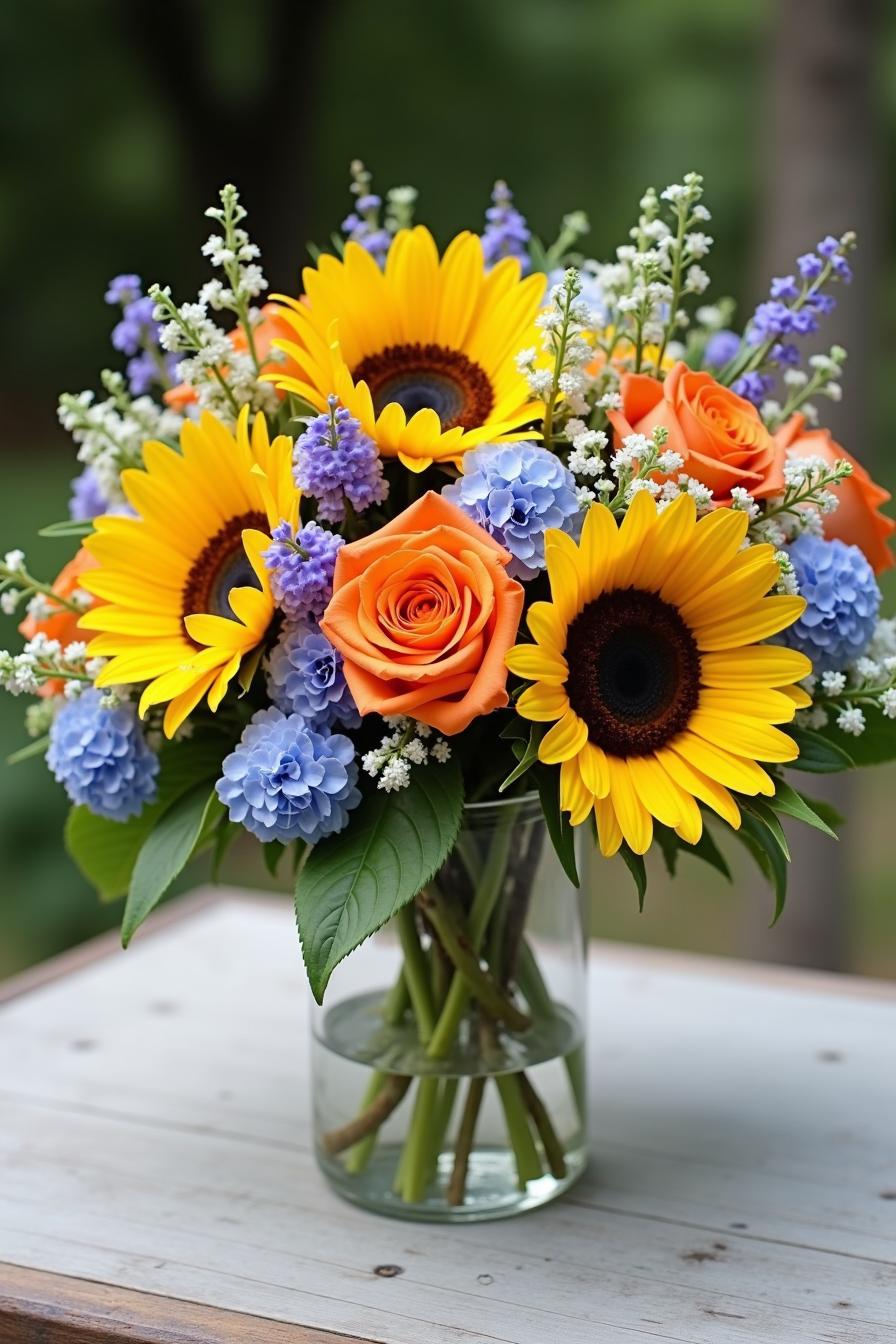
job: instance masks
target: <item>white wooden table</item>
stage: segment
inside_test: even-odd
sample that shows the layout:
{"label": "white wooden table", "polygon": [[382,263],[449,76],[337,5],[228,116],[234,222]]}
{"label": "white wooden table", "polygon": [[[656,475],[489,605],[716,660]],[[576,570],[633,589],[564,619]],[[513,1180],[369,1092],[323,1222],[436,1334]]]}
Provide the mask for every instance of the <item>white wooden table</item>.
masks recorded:
{"label": "white wooden table", "polygon": [[289,906],[217,893],[211,904],[194,901],[187,918],[160,920],[124,954],[107,942],[15,986],[0,1009],[0,1341],[262,1341],[266,1344],[345,1344],[345,1338],[404,1344],[583,1344],[643,1340],[865,1344],[896,1340],[896,992],[892,986],[603,946],[593,954],[591,1075],[593,1168],[582,1184],[554,1206],[509,1222],[450,1229],[380,1219],[350,1207],[327,1191],[309,1147],[306,1016],[299,951]]}

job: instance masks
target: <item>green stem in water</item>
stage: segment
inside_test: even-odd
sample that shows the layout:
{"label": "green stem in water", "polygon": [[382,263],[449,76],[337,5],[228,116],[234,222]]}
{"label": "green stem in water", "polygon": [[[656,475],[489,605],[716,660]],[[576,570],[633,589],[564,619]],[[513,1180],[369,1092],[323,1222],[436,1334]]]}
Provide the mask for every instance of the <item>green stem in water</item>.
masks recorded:
{"label": "green stem in water", "polygon": [[[486,928],[500,893],[509,856],[514,824],[518,808],[508,806],[496,826],[483,870],[477,885],[469,918],[469,936],[473,952],[479,953]],[[446,1000],[428,1044],[427,1053],[430,1058],[439,1059],[450,1053],[468,1002],[467,984],[463,976],[456,972],[452,980]]]}
{"label": "green stem in water", "polygon": [[498,1089],[510,1140],[516,1161],[519,1188],[525,1192],[528,1181],[539,1179],[543,1173],[542,1166],[529,1125],[528,1112],[522,1093],[519,1074],[505,1074],[496,1076],[495,1081]]}
{"label": "green stem in water", "polygon": [[440,1079],[436,1077],[421,1077],[419,1081],[410,1126],[396,1176],[396,1191],[405,1203],[420,1203],[430,1179],[429,1143],[436,1115]]}
{"label": "green stem in water", "polygon": [[454,1207],[462,1206],[464,1200],[468,1168],[474,1140],[476,1126],[485,1088],[485,1077],[472,1077],[469,1083],[456,1144],[454,1164],[447,1191],[447,1202]]}
{"label": "green stem in water", "polygon": [[547,1162],[552,1175],[559,1181],[568,1174],[562,1146],[543,1102],[526,1074],[521,1072],[518,1076],[522,1098],[530,1113],[539,1135]]}
{"label": "green stem in water", "polygon": [[429,982],[429,967],[417,933],[413,903],[403,906],[396,918],[404,959],[404,978],[417,1024],[421,1043],[426,1044],[431,1038],[435,1023],[435,1016]]}
{"label": "green stem in water", "polygon": [[[513,1030],[524,1031],[531,1025],[531,1019],[519,1010],[492,976],[481,966],[471,932],[460,914],[451,908],[434,885],[430,885],[416,899],[429,920],[456,969],[455,979],[462,977],[465,998],[472,994],[493,1019],[503,1022]],[[448,997],[449,1002],[455,984],[453,980]]]}

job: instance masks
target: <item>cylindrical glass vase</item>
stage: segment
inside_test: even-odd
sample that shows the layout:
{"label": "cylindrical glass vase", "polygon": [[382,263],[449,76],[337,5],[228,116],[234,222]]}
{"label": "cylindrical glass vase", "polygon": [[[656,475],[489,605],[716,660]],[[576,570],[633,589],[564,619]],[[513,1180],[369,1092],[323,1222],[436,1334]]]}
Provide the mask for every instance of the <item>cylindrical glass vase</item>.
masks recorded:
{"label": "cylindrical glass vase", "polygon": [[566,1190],[585,1169],[587,1127],[585,1105],[586,942],[582,902],[555,855],[536,796],[466,806],[456,846],[430,885],[375,936],[344,961],[330,980],[324,1006],[313,1010],[312,1081],[316,1150],[323,1172],[341,1195],[374,1211],[407,1218],[448,1222],[504,1217],[541,1205]]}

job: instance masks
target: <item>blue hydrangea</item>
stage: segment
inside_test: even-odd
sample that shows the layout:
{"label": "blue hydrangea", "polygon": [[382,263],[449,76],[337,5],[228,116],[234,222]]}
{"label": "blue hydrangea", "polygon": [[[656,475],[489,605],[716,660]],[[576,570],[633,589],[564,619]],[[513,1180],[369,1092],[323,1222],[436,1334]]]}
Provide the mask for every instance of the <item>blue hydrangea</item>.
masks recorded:
{"label": "blue hydrangea", "polygon": [[268,666],[268,689],[271,700],[283,713],[300,715],[311,729],[319,730],[340,723],[349,728],[360,726],[361,719],[345,679],[342,656],[318,628],[305,623],[285,628],[270,654]]}
{"label": "blue hydrangea", "polygon": [[512,193],[505,182],[497,180],[492,193],[492,206],[486,210],[486,228],[481,238],[485,266],[488,270],[506,257],[516,258],[521,263],[521,273],[526,274],[532,266],[528,251],[531,233],[523,216],[514,206]]}
{"label": "blue hydrangea", "polygon": [[518,579],[532,579],[544,566],[544,533],[549,527],[573,532],[579,509],[573,476],[553,453],[534,443],[524,442],[504,445],[488,445],[466,452],[462,462],[463,476],[442,490],[442,495],[487,530],[513,556],[507,572]]}
{"label": "blue hydrangea", "polygon": [[283,521],[272,532],[272,544],[262,555],[270,575],[273,596],[289,621],[300,622],[322,615],[332,595],[333,575],[338,551],[344,543],[343,537],[322,527],[312,520],[295,532],[290,524]]}
{"label": "blue hydrangea", "polygon": [[86,805],[96,815],[115,821],[123,821],[137,814],[156,797],[159,759],[147,744],[133,706],[124,703],[114,708],[103,707],[101,692],[91,687],[78,698],[67,702],[60,710],[51,726],[47,763],[58,782],[62,784],[73,803]]}
{"label": "blue hydrangea", "polygon": [[243,733],[236,750],[224,759],[222,777],[216,784],[217,795],[228,808],[230,820],[241,824],[262,842],[277,841],[286,844],[299,839],[311,844],[346,827],[349,813],[362,799],[356,786],[358,774],[354,744],[343,734],[319,733],[308,729],[303,718],[296,714],[286,715],[274,707],[257,712]]}
{"label": "blue hydrangea", "polygon": [[841,671],[865,652],[876,628],[881,596],[872,568],[859,548],[836,539],[828,540],[804,533],[791,544],[789,551],[801,594],[807,601],[807,608],[799,620],[781,634],[782,641],[811,657],[815,672]]}
{"label": "blue hydrangea", "polygon": [[316,500],[320,519],[338,524],[344,520],[346,499],[357,513],[362,513],[373,504],[382,502],[388,496],[388,484],[383,475],[383,467],[376,444],[362,429],[360,423],[331,395],[328,411],[315,418],[296,442],[294,458],[294,478],[299,489]]}

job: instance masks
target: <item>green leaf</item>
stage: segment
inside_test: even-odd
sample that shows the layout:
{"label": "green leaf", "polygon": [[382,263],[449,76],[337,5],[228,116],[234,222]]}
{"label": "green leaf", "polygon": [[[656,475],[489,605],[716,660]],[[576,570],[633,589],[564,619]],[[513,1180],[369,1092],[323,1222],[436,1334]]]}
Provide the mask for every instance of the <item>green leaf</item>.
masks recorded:
{"label": "green leaf", "polygon": [[528,741],[524,743],[519,740],[513,740],[511,745],[514,753],[519,759],[517,764],[499,786],[498,792],[503,793],[509,786],[526,773],[538,761],[538,751],[540,736],[537,724],[531,724]]}
{"label": "green leaf", "polygon": [[570,825],[568,816],[560,809],[559,768],[536,764],[533,768],[533,775],[539,794],[543,813],[552,844],[568,878],[577,889],[580,885],[575,853],[575,829]]}
{"label": "green leaf", "polygon": [[432,763],[412,769],[409,786],[391,794],[378,789],[367,796],[352,815],[346,830],[319,843],[312,851],[296,883],[296,917],[311,989],[317,1001],[321,1003],[329,978],[340,961],[390,919],[428,883],[452,849],[459,830],[463,805],[463,780],[458,764],[451,760],[447,764]]}
{"label": "green leaf", "polygon": [[777,779],[774,805],[777,810],[802,821],[837,840],[837,833],[817,810],[818,805],[814,805],[782,779]]}
{"label": "green leaf", "polygon": [[226,818],[220,821],[214,835],[211,874],[211,881],[216,884],[220,882],[221,868],[226,854],[233,841],[243,830],[237,823],[233,823]]}
{"label": "green leaf", "polygon": [[848,755],[857,767],[862,767],[886,763],[896,758],[896,719],[887,718],[880,710],[870,706],[861,706],[867,723],[864,732],[858,737],[845,734],[833,722],[818,733],[828,744]]}
{"label": "green leaf", "polygon": [[127,893],[133,869],[143,844],[159,819],[172,803],[200,781],[206,781],[208,787],[217,775],[225,746],[219,739],[197,738],[167,745],[161,750],[158,799],[138,816],[124,822],[118,822],[95,816],[86,807],[78,806],[70,811],[65,830],[65,843],[70,855],[82,873],[97,890],[102,901],[113,901]]}
{"label": "green leaf", "polygon": [[852,754],[827,737],[813,730],[790,726],[786,730],[799,747],[800,755],[796,760],[788,763],[788,769],[814,773],[835,773],[854,768],[855,764]]}
{"label": "green leaf", "polygon": [[122,945],[127,947],[136,931],[159,902],[174,880],[186,865],[213,818],[216,825],[223,814],[223,806],[214,792],[209,793],[208,783],[201,783],[179,798],[163,813],[147,837],[139,853],[133,871],[122,923]]}
{"label": "green leaf", "polygon": [[286,848],[281,842],[275,841],[271,841],[262,845],[264,863],[267,871],[271,877],[275,878],[280,861]]}
{"label": "green leaf", "polygon": [[780,849],[786,861],[789,862],[791,857],[788,843],[779,819],[770,805],[763,799],[756,797],[742,797],[738,800],[742,815],[745,811],[751,814],[766,826]]}
{"label": "green leaf", "polygon": [[696,844],[683,846],[681,851],[685,854],[690,854],[702,860],[721,874],[730,882],[733,880],[730,868],[724,856],[719,849],[705,821],[703,831],[700,839]]}
{"label": "green leaf", "polygon": [[674,877],[676,872],[677,859],[680,846],[678,838],[673,830],[657,822],[654,826],[654,835],[663,856],[666,869],[670,877]]}
{"label": "green leaf", "polygon": [[80,538],[90,535],[94,530],[94,525],[92,521],[83,521],[67,519],[47,526],[38,531],[38,536],[49,538],[72,537]]}
{"label": "green leaf", "polygon": [[639,911],[643,913],[644,903],[647,887],[647,876],[645,862],[643,856],[633,852],[627,844],[623,843],[618,852],[632,876],[637,890],[638,897]]}
{"label": "green leaf", "polygon": [[776,839],[764,822],[749,812],[743,811],[741,829],[735,833],[752,853],[764,875],[771,884],[775,895],[775,910],[771,922],[772,926],[777,922],[785,906],[787,886],[787,861]]}

